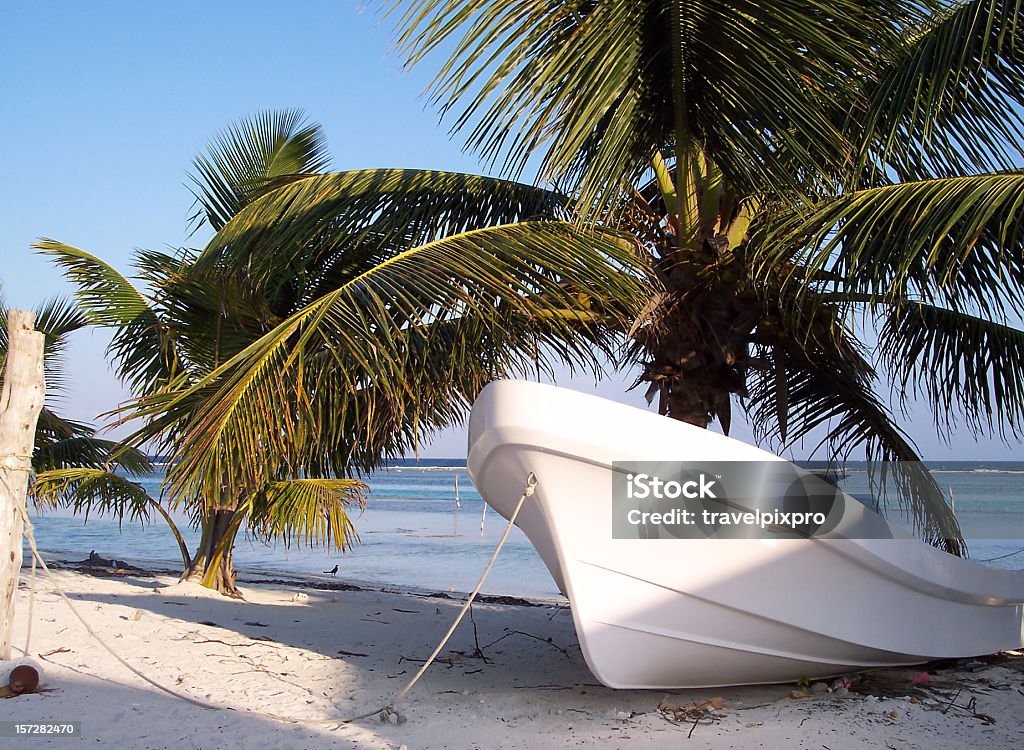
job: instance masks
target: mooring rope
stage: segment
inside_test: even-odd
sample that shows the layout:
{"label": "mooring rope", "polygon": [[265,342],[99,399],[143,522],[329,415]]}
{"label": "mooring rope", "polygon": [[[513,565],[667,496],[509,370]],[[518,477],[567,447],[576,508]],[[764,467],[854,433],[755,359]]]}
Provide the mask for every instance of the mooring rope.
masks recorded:
{"label": "mooring rope", "polygon": [[975,562],[990,562],[999,560],[1007,558],[1024,552],[1024,548],[1021,548],[1012,552],[1004,554],[989,558],[979,559]]}
{"label": "mooring rope", "polygon": [[[29,593],[28,618],[25,642],[23,653],[27,656],[30,649],[34,606],[36,577],[36,560],[33,555],[30,580]],[[11,453],[0,456],[0,461],[5,462],[9,459],[19,459],[27,464],[21,466],[4,463],[0,464],[0,470],[25,472],[30,475],[33,471],[31,464],[32,455]],[[12,490],[4,475],[2,479],[6,490],[13,496]],[[23,530],[23,535],[27,536],[30,525],[24,525]],[[21,511],[20,505],[18,509],[22,518],[26,518],[27,514]]]}
{"label": "mooring rope", "polygon": [[[141,679],[156,688],[174,697],[204,708],[221,708],[198,700],[165,686],[142,673],[128,662],[98,635],[79,612],[57,581],[55,577],[38,551],[34,535],[34,528],[27,511],[27,499],[16,505],[24,525],[24,536],[27,538],[34,563],[37,560],[39,565],[47,575],[54,588],[63,601],[67,604],[72,613],[81,623],[87,632],[91,636],[112,656],[126,668]],[[10,493],[10,487],[4,478],[5,485]],[[34,588],[29,594],[34,597]],[[28,647],[24,652],[28,656]]]}
{"label": "mooring rope", "polygon": [[511,515],[504,531],[488,563],[474,588],[464,603],[462,608],[445,635],[427,660],[408,683],[382,711],[394,711],[395,707],[408,693],[436,658],[467,613],[495,562],[526,499],[533,495],[537,484],[537,479],[534,473],[530,471],[524,490]]}
{"label": "mooring rope", "polygon": [[[483,585],[509,535],[514,524],[527,498],[533,495],[538,482],[534,473],[530,471],[523,492],[510,516],[505,529],[488,563],[449,629],[430,656],[416,673],[388,704],[359,715],[342,718],[309,719],[288,717],[266,712],[247,710],[243,713],[267,717],[278,721],[301,724],[348,724],[377,715],[383,723],[394,717],[397,723],[405,723],[405,717],[397,711],[397,706],[407,695],[437,657],[467,613]],[[35,585],[35,565],[37,561],[58,594],[89,634],[112,656],[126,668],[138,677],[159,690],[181,700],[208,710],[239,710],[233,707],[202,701],[168,687],[145,675],[121,656],[93,630],[61,587],[38,551],[34,536],[34,528],[27,513],[27,499],[16,506],[24,524],[24,535],[28,541],[33,560],[33,571],[30,587],[30,618]],[[11,491],[5,477],[0,477],[6,486]],[[28,637],[24,654],[28,655]],[[17,470],[22,467],[0,467]]]}

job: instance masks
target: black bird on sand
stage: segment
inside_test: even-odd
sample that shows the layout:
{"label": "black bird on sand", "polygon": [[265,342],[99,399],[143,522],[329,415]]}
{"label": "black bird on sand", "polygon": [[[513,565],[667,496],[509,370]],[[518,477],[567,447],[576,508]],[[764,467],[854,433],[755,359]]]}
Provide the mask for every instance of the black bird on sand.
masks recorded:
{"label": "black bird on sand", "polygon": [[324,571],[325,574],[330,574],[336,576],[337,573],[339,569],[339,565],[335,565],[332,570],[328,571]]}

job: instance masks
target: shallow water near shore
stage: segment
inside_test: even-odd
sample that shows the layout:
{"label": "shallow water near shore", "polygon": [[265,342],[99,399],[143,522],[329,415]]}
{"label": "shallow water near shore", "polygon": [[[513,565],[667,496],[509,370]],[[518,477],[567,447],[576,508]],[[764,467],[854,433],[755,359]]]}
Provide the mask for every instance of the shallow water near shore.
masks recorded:
{"label": "shallow water near shore", "polygon": [[[367,478],[371,491],[365,512],[352,514],[360,539],[349,552],[342,553],[304,546],[267,545],[240,536],[235,551],[235,566],[250,570],[333,579],[325,572],[338,565],[337,579],[443,591],[467,591],[473,587],[504,530],[507,521],[485,505],[469,479],[464,459],[403,462]],[[177,545],[162,519],[156,518],[144,525],[96,517],[84,521],[62,511],[33,516],[39,549],[59,551],[55,559],[84,560],[93,549],[104,558],[152,563],[171,568],[182,565]],[[484,587],[484,593],[537,597],[558,597],[558,591],[538,555],[521,531],[514,527]],[[188,518],[177,512],[173,517],[192,551],[200,538],[198,532],[188,527]],[[164,475],[161,471],[139,481],[155,496]],[[460,503],[456,504],[456,476]]]}
{"label": "shallow water near shore", "polygon": [[[505,527],[505,520],[485,505],[468,478],[464,459],[405,461],[367,478],[372,492],[365,512],[354,519],[361,541],[344,554],[318,548],[271,546],[240,537],[234,559],[240,568],[332,579],[323,572],[339,565],[338,579],[442,591],[468,591],[476,582]],[[956,511],[975,561],[1010,569],[1024,569],[1024,462],[947,462],[928,464],[940,486],[953,491]],[[94,517],[87,521],[58,511],[34,516],[38,547],[59,552],[49,558],[81,560],[94,550],[103,557],[154,563],[169,569],[182,564],[175,541],[161,520],[155,519],[145,525]],[[524,535],[514,528],[483,589],[486,593],[531,597],[553,597],[559,594],[544,565]],[[851,463],[841,485],[854,495],[865,495],[869,486],[866,471]],[[180,513],[175,519],[192,549],[199,537]],[[159,494],[160,472],[140,480],[154,494]],[[456,506],[456,477],[460,504]]]}

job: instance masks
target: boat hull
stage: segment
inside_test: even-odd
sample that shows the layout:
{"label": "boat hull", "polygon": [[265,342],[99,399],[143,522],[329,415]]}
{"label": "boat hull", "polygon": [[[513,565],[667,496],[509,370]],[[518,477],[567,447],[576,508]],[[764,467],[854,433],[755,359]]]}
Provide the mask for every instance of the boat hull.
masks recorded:
{"label": "boat hull", "polygon": [[[833,675],[865,668],[918,663],[937,658],[973,656],[1021,646],[1024,641],[1024,574],[986,568],[941,552],[915,539],[614,539],[612,533],[612,463],[623,461],[760,461],[781,459],[745,443],[599,398],[536,383],[501,381],[487,386],[475,403],[470,423],[469,473],[484,500],[508,518],[531,471],[539,478],[536,492],[523,507],[517,522],[539,552],[559,588],[568,596],[583,656],[600,682],[613,688],[676,688],[779,682]],[[866,524],[885,523],[864,510]]]}

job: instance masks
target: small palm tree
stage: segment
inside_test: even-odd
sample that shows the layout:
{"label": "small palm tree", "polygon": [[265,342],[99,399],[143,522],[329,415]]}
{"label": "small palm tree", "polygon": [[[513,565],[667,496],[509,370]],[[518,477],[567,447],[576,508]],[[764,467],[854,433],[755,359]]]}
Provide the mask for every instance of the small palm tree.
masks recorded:
{"label": "small palm tree", "polygon": [[[89,322],[115,329],[109,353],[135,398],[120,411],[120,418],[144,420],[133,439],[172,455],[164,489],[169,505],[186,507],[203,532],[196,556],[183,552],[186,576],[233,594],[231,550],[242,525],[259,538],[331,543],[343,548],[356,537],[347,509],[363,502],[365,487],[356,477],[417,446],[423,435],[461,420],[470,401],[489,379],[547,368],[554,362],[597,368],[595,348],[612,351],[606,322],[620,328],[638,312],[640,282],[628,272],[632,246],[613,233],[583,232],[559,217],[565,210],[555,195],[533,187],[473,175],[395,170],[323,173],[327,160],[322,131],[295,112],[267,113],[229,128],[195,163],[196,225],[208,224],[215,234],[203,251],[139,252],[135,261],[141,289],[90,253],[52,240],[39,243],[78,287],[78,302]],[[86,475],[80,474],[54,490],[75,494]]]}
{"label": "small palm tree", "polygon": [[935,411],[937,431],[948,438],[954,426],[973,432],[1020,436],[1024,418],[1024,333],[1012,323],[1024,310],[1024,137],[1024,5],[1012,0],[768,3],[651,0],[642,2],[401,0],[400,42],[415,65],[441,46],[451,51],[433,85],[436,101],[469,131],[468,144],[515,176],[533,158],[574,197],[580,223],[627,229],[641,246],[654,280],[625,365],[635,366],[663,414],[705,427],[716,419],[728,433],[734,402],[743,408],[761,439],[787,444],[821,432],[830,457],[863,456],[886,469],[924,537],[954,553],[963,552],[958,526],[935,482],[919,463],[915,448],[876,390],[887,384],[900,402],[922,395]]}

